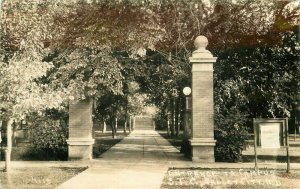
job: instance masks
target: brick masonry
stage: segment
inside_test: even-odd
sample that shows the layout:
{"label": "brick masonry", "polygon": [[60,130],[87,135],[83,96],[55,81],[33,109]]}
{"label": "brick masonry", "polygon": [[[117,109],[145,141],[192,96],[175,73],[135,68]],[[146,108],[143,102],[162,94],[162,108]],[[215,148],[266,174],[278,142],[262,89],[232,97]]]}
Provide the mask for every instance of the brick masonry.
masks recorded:
{"label": "brick masonry", "polygon": [[193,130],[192,137],[195,138],[212,138],[214,137],[213,132],[213,127],[214,123],[213,116],[213,72],[209,71],[196,71],[192,73],[192,83],[193,95],[192,93],[193,101],[192,110]]}
{"label": "brick masonry", "polygon": [[69,159],[72,160],[87,160],[92,159],[92,146],[94,142],[94,140],[92,137],[92,129],[93,125],[92,116],[92,100],[84,100],[86,101],[82,101],[74,103],[70,103],[69,106],[69,138],[67,141],[69,146],[68,151],[69,149]]}
{"label": "brick masonry", "polygon": [[214,139],[214,112],[213,89],[213,61],[207,62],[201,62],[201,60],[197,59],[196,62],[191,61],[192,63],[192,137],[190,141],[192,148],[191,156],[193,162],[215,162],[214,153],[215,140]]}
{"label": "brick masonry", "polygon": [[202,36],[198,36],[195,41],[195,46],[197,49],[193,53],[191,58],[190,56],[190,61],[192,65],[192,136],[190,142],[192,150],[191,155],[193,161],[198,162],[202,162],[206,163],[215,161],[214,154],[214,147],[216,142],[214,139],[214,112],[213,89],[213,65],[216,61],[216,57],[212,57],[214,56],[206,49],[208,42],[206,37]]}

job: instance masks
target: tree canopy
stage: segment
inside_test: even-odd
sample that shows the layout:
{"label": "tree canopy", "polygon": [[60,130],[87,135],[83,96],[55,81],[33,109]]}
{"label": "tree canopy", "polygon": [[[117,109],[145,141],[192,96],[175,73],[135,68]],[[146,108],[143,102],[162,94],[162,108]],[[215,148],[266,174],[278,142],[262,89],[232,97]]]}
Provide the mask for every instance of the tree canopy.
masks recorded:
{"label": "tree canopy", "polygon": [[[173,87],[180,91],[190,83],[191,67],[188,60],[193,50],[193,42],[196,36],[205,35],[209,41],[208,49],[219,59],[215,65],[215,89],[216,130],[222,132],[229,128],[244,128],[252,117],[281,117],[289,116],[295,104],[295,97],[299,91],[299,53],[296,49],[299,33],[299,1],[256,0],[218,0],[204,1],[194,0],[190,1],[180,0],[123,0],[115,2],[104,0],[45,1],[31,0],[9,1],[2,1],[1,20],[1,65],[0,74],[4,79],[0,81],[1,95],[1,107],[7,111],[22,107],[22,113],[30,109],[37,110],[41,108],[60,108],[62,103],[71,100],[80,100],[91,97],[99,100],[108,95],[124,96],[129,95],[128,86],[132,81],[139,84],[139,92],[148,94],[150,102],[160,106],[165,112]],[[25,99],[32,99],[36,104],[29,102]],[[23,77],[28,78],[21,84]],[[49,99],[56,99],[50,104]]]}

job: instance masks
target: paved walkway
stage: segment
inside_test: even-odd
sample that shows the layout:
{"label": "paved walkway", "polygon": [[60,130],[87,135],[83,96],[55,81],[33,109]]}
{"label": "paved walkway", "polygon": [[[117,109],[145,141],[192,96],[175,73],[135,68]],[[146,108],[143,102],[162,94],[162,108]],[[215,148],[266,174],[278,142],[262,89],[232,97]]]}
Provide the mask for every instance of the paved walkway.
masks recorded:
{"label": "paved walkway", "polygon": [[[238,169],[253,168],[255,163],[194,163],[185,158],[182,154],[165,139],[159,135],[156,131],[142,130],[144,131],[134,131],[127,137],[126,137],[119,143],[106,152],[99,158],[88,162],[89,168],[83,172],[67,181],[58,187],[56,189],[68,189],[72,188],[77,189],[120,189],[159,189],[162,183],[164,176],[168,169],[172,167],[181,168],[197,167],[202,168],[236,168]],[[260,162],[258,167],[281,169],[286,169],[286,163]],[[300,163],[291,164],[291,169],[300,169]]]}
{"label": "paved walkway", "polygon": [[[183,168],[193,167],[210,168],[238,168],[236,169],[250,168],[254,168],[254,163],[194,163],[183,157],[184,156],[165,139],[155,131],[146,130],[140,131],[135,130],[127,137],[126,137],[119,143],[103,154],[102,154],[101,158],[95,159],[89,163],[90,168],[69,180],[58,187],[57,189],[68,189],[72,188],[77,189],[120,189],[159,189],[165,174],[170,167]],[[282,163],[266,162],[261,162],[258,166],[279,169],[286,169],[286,164]],[[291,169],[300,169],[300,164],[292,164]]]}
{"label": "paved walkway", "polygon": [[106,152],[98,159],[93,160],[90,168],[69,180],[57,188],[60,189],[68,189],[72,188],[81,189],[98,189],[102,188],[109,189],[120,189],[118,188],[127,189],[159,189],[162,182],[163,178],[169,167],[172,167],[179,162],[183,163],[185,162],[189,162],[184,156],[165,139],[159,135],[156,131],[146,130],[141,131],[134,131],[127,137],[126,137],[119,143]]}
{"label": "paved walkway", "polygon": [[[254,167],[254,162],[246,163],[194,163],[184,158],[183,155],[166,140],[159,135],[156,131],[134,131],[127,137],[126,137],[119,143],[103,154],[100,158],[89,161],[81,161],[83,162],[73,161],[52,162],[44,161],[11,161],[11,167],[66,167],[89,166],[89,168],[56,188],[59,189],[120,189],[156,189],[160,188],[163,178],[168,169],[172,167],[181,168],[197,167],[198,168],[214,168],[245,169]],[[259,162],[259,167],[278,169],[286,169],[286,163],[263,162]],[[300,170],[300,163],[292,163],[290,168]],[[4,167],[4,161],[0,162],[0,167]]]}

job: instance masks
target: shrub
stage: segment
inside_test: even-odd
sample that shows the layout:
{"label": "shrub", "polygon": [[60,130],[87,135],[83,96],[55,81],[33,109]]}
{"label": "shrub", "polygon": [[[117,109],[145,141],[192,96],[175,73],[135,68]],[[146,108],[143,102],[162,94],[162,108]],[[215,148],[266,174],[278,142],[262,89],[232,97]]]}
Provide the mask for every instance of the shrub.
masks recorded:
{"label": "shrub", "polygon": [[156,130],[166,130],[167,128],[167,120],[166,116],[164,116],[160,114],[159,114],[154,118]]}
{"label": "shrub", "polygon": [[190,158],[191,154],[191,149],[192,151],[190,143],[188,139],[183,139],[181,145],[180,152],[184,154],[186,156],[184,157]]}
{"label": "shrub", "polygon": [[34,154],[38,154],[39,159],[44,157],[46,161],[47,160],[65,160],[67,157],[67,144],[66,140],[68,137],[68,130],[67,125],[65,121],[56,119],[52,119],[51,117],[46,116],[44,117],[36,117],[32,123],[31,128],[31,144],[34,149],[31,153]]}
{"label": "shrub", "polygon": [[245,116],[239,114],[233,111],[231,113],[225,116],[220,114],[216,114],[215,125],[216,125],[215,132],[215,139],[218,141],[216,142],[215,155],[216,161],[234,162],[241,161],[242,157],[242,150],[245,143],[245,141],[247,137],[247,130],[245,126],[246,120]]}

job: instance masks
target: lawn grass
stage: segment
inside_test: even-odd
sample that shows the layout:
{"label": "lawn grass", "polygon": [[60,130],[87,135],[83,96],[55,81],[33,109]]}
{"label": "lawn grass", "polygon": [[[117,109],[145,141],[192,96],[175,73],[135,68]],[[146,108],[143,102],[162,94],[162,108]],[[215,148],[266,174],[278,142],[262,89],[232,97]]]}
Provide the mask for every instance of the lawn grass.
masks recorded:
{"label": "lawn grass", "polygon": [[129,133],[125,134],[121,132],[118,132],[115,138],[113,140],[112,135],[110,132],[105,133],[101,133],[99,132],[95,134],[95,142],[93,146],[93,158],[98,158],[105,152],[113,146],[121,141],[121,140]]}
{"label": "lawn grass", "polygon": [[234,188],[239,189],[271,189],[275,188],[286,189],[294,189],[300,187],[300,170],[294,171],[288,174],[283,170],[261,169],[257,172],[252,169],[214,169],[192,168],[185,168],[179,169],[173,168],[169,169],[164,178],[163,183],[161,187],[163,189],[178,189],[189,188],[206,189],[225,188],[230,189]]}
{"label": "lawn grass", "polygon": [[[252,169],[214,169],[192,168],[182,168],[178,169],[174,168],[169,169],[164,178],[163,182],[161,186],[162,189],[271,189],[275,188],[280,189],[296,189],[300,187],[300,170],[293,170],[288,175],[285,170],[280,170],[260,169],[259,172],[256,172]],[[180,150],[183,139],[182,135],[172,137],[167,135],[167,133],[162,131],[160,135],[170,142],[172,145]]]}
{"label": "lawn grass", "polygon": [[[0,189],[52,189],[58,186],[86,169],[88,167],[44,167],[23,167],[13,168],[9,173],[0,171]],[[127,135],[121,132],[118,132],[116,137],[117,138],[113,139],[110,132],[105,133],[97,133],[95,137],[95,143],[93,147],[93,154],[94,158],[99,157],[103,153],[119,142]]]}
{"label": "lawn grass", "polygon": [[159,134],[168,141],[168,142],[182,153],[183,153],[185,157],[190,159],[191,157],[190,158],[191,153],[191,149],[190,144],[188,140],[184,138],[184,136],[182,132],[180,132],[178,136],[168,136],[167,132],[165,131],[158,131]]}
{"label": "lawn grass", "polygon": [[86,169],[88,167],[78,167],[74,168],[68,167],[27,167],[25,168],[13,168],[9,173],[1,171],[0,174],[0,189],[52,189],[78,174]]}
{"label": "lawn grass", "polygon": [[176,148],[180,150],[182,143],[183,138],[183,134],[181,133],[177,136],[168,136],[167,132],[163,131],[158,131],[159,134],[164,138],[169,141],[169,143],[175,147]]}

